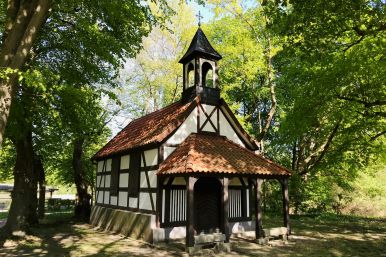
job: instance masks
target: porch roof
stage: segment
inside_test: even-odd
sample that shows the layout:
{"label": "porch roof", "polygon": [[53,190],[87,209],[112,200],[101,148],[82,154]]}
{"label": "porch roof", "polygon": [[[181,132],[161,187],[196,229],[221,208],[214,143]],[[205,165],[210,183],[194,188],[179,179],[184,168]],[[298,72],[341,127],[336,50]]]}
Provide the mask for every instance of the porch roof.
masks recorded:
{"label": "porch roof", "polygon": [[192,173],[215,173],[247,175],[280,176],[290,176],[291,172],[287,169],[264,157],[238,145],[225,137],[214,134],[199,134],[193,133],[184,140],[166,160],[161,163],[157,175],[179,174]]}

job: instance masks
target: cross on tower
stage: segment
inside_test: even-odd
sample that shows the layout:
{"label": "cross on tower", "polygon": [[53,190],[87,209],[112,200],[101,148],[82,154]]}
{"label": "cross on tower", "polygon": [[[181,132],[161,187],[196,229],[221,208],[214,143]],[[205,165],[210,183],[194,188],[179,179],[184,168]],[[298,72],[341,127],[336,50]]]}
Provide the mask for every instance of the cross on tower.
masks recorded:
{"label": "cross on tower", "polygon": [[201,24],[201,18],[203,18],[203,17],[200,12],[199,10],[198,15],[195,16],[198,18],[198,25],[200,28]]}

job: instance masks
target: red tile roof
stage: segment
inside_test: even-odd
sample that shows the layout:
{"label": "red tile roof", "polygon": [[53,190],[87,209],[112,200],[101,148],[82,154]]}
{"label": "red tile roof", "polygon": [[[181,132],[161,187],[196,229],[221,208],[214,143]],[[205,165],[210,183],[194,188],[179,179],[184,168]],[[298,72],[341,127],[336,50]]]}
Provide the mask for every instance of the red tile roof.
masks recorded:
{"label": "red tile roof", "polygon": [[167,159],[161,163],[157,175],[175,174],[184,173],[216,173],[239,174],[267,175],[270,176],[290,176],[291,174],[289,170],[247,149],[240,146],[224,137],[213,134],[197,134],[193,133],[185,139]]}
{"label": "red tile roof", "polygon": [[93,156],[93,159],[99,159],[114,154],[121,153],[130,149],[154,143],[159,143],[174,131],[185,119],[196,105],[196,100],[188,103],[183,103],[179,101],[159,110],[132,121],[100,150]]}

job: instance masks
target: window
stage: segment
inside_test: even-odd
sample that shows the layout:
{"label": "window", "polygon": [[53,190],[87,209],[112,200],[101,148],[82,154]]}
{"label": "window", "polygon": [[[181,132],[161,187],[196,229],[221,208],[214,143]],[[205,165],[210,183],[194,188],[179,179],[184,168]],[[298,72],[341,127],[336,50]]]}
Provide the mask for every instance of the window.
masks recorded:
{"label": "window", "polygon": [[141,156],[140,152],[135,152],[130,155],[129,180],[129,185],[128,192],[129,196],[134,197],[138,197],[139,193],[139,186],[140,170],[141,160]]}
{"label": "window", "polygon": [[194,86],[195,81],[194,76],[195,75],[194,66],[191,62],[190,64],[189,62],[187,71],[188,73],[188,77],[187,86],[188,88]]}
{"label": "window", "polygon": [[213,69],[211,64],[207,62],[204,62],[202,66],[202,72],[203,86],[208,87],[213,87],[215,86],[213,82]]}
{"label": "window", "polygon": [[118,193],[119,178],[120,162],[120,157],[114,157],[112,160],[111,176],[110,189],[110,195],[116,196]]}

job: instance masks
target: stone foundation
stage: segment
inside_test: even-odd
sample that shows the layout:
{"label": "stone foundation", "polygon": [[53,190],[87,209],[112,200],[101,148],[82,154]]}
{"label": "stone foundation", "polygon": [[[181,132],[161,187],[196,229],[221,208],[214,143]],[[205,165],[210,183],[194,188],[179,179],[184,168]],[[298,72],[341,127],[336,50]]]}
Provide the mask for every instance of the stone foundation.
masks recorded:
{"label": "stone foundation", "polygon": [[132,238],[145,241],[153,244],[153,236],[152,229],[155,223],[155,217],[154,215],[139,213],[128,211],[116,209],[109,208],[100,206],[93,206],[90,219],[90,224],[103,230],[108,231],[119,233]]}
{"label": "stone foundation", "polygon": [[[180,227],[160,228],[156,228],[155,223],[155,215],[146,214],[98,206],[93,206],[90,219],[90,224],[104,230],[119,233],[132,238],[142,240],[151,243],[155,243],[185,238],[186,234],[186,229],[184,226]],[[241,222],[229,222],[229,230],[232,234],[241,235],[247,232],[254,232],[254,221],[245,221]]]}

